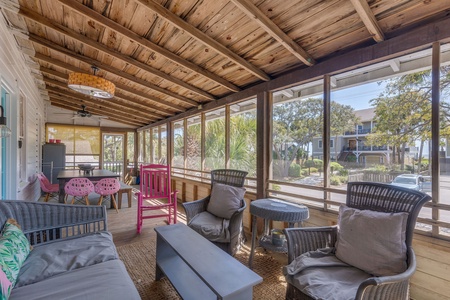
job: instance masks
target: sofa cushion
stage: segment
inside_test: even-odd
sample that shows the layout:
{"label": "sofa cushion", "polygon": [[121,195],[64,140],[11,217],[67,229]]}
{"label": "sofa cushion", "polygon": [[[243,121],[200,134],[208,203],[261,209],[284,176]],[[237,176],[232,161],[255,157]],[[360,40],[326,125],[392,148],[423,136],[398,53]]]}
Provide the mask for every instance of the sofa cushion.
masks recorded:
{"label": "sofa cushion", "polygon": [[229,224],[229,220],[223,218],[217,217],[206,211],[205,211],[198,214],[193,218],[189,222],[188,226],[206,238],[211,241],[225,243],[230,242],[230,233],[228,229]]}
{"label": "sofa cushion", "polygon": [[339,224],[338,237],[336,247],[336,254],[337,258],[350,265],[358,268],[370,274],[377,276],[385,276],[398,274],[404,272],[407,266],[406,228],[408,213],[388,213],[355,209],[342,205],[339,211],[338,226]]}
{"label": "sofa cushion", "polygon": [[0,239],[0,265],[2,270],[12,285],[14,287],[22,265],[26,259],[30,252],[30,245],[28,240],[14,219],[8,219],[3,228]]}
{"label": "sofa cushion", "polygon": [[207,211],[212,214],[218,217],[230,219],[234,212],[236,212],[241,206],[241,201],[243,198],[246,190],[244,188],[236,187],[224,184],[216,183],[213,186],[209,202],[207,207]]}
{"label": "sofa cushion", "polygon": [[19,277],[16,284],[18,287],[31,284],[62,273],[111,260],[118,259],[118,255],[111,236],[110,232],[97,232],[62,240],[56,240],[47,244],[36,246],[34,248],[20,270]]}
{"label": "sofa cushion", "polygon": [[34,300],[63,299],[67,300],[72,299],[76,300],[83,299],[134,300],[141,299],[132,280],[131,280],[123,263],[119,260],[110,260],[105,262],[66,272],[29,285],[14,288],[11,294],[10,300],[27,300],[32,299]]}

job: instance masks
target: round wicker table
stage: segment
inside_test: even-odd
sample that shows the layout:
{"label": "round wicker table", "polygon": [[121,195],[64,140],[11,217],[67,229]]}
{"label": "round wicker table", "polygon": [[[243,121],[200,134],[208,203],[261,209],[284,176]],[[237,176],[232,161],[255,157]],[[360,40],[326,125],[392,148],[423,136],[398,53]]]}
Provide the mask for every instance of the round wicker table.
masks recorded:
{"label": "round wicker table", "polygon": [[257,217],[264,218],[264,230],[263,234],[259,240],[259,245],[265,249],[277,252],[287,252],[286,240],[280,245],[274,245],[272,242],[272,238],[270,231],[269,220],[287,222],[289,227],[294,227],[296,222],[301,226],[303,221],[309,218],[309,211],[307,207],[303,205],[299,205],[275,199],[267,199],[260,199],[251,202],[250,208],[250,212],[252,216],[252,240],[251,251],[249,259],[249,267],[252,268],[252,264],[254,253],[256,246],[257,230],[256,226],[257,222]]}

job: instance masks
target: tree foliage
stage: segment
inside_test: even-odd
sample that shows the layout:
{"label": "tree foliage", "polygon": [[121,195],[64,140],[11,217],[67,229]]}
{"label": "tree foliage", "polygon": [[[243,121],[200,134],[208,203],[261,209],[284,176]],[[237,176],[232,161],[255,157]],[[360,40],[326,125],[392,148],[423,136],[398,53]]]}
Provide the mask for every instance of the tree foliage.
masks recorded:
{"label": "tree foliage", "polygon": [[[273,126],[273,160],[274,176],[286,177],[289,173],[289,167],[295,159],[299,162],[300,158],[308,159],[309,146],[315,137],[323,136],[323,100],[319,98],[309,98],[304,100],[292,102],[282,103],[274,107]],[[341,135],[346,131],[354,129],[355,124],[358,120],[352,107],[347,105],[342,105],[335,102],[331,102],[331,108],[332,112],[330,120],[330,133],[335,136]]]}
{"label": "tree foliage", "polygon": [[[394,78],[389,80],[383,93],[377,98],[371,100],[371,104],[375,107],[375,116],[374,121],[376,125],[373,132],[367,136],[367,144],[379,146],[388,145],[392,146],[393,153],[391,162],[400,164],[402,169],[404,169],[404,162],[405,150],[408,145],[414,145],[416,140],[421,141],[421,146],[419,158],[420,160],[424,142],[431,139],[431,74],[430,70],[426,70]],[[448,125],[449,113],[449,106],[448,102],[441,100],[440,107],[440,135],[443,137],[450,137],[450,129]],[[441,87],[441,95],[447,95],[450,91],[450,82],[449,67],[442,67],[440,79]]]}

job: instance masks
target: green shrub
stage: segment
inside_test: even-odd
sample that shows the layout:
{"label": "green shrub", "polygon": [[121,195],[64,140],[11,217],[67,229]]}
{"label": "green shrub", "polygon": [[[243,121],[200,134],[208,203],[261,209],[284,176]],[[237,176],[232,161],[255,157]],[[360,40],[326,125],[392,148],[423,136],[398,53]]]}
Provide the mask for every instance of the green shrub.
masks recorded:
{"label": "green shrub", "polygon": [[323,161],[319,159],[313,159],[315,167],[317,168],[319,172],[323,172]]}
{"label": "green shrub", "polygon": [[338,163],[336,162],[331,162],[330,164],[330,168],[331,172],[337,171],[338,172],[344,169],[344,167]]}
{"label": "green shrub", "polygon": [[308,160],[304,162],[304,167],[307,168],[315,167],[315,163],[314,160]]}
{"label": "green shrub", "polygon": [[279,191],[281,190],[281,186],[277,184],[272,184],[272,190]]}
{"label": "green shrub", "polygon": [[310,169],[309,167],[310,173],[317,173],[319,170],[316,168],[315,167],[311,167]]}
{"label": "green shrub", "polygon": [[343,168],[337,172],[337,175],[341,176],[348,177],[349,173],[349,170],[344,168]]}
{"label": "green shrub", "polygon": [[300,177],[301,175],[301,167],[300,165],[296,163],[292,163],[289,168],[288,175],[288,176],[293,177]]}
{"label": "green shrub", "polygon": [[348,182],[348,177],[346,176],[342,176],[334,175],[330,177],[330,184],[333,185],[340,185],[344,184]]}

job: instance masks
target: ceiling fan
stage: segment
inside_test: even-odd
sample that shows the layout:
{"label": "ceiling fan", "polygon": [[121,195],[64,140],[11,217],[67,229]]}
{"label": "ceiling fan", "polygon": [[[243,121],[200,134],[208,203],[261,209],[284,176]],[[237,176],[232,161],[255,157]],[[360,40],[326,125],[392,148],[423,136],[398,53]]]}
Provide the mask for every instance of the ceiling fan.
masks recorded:
{"label": "ceiling fan", "polygon": [[109,118],[105,116],[95,115],[91,114],[90,112],[86,110],[86,106],[85,105],[81,105],[81,110],[76,111],[76,115],[71,119],[82,118],[91,118],[102,119],[106,119]]}
{"label": "ceiling fan", "polygon": [[[86,110],[86,106],[85,105],[81,105],[81,110],[76,111],[73,116],[72,119],[85,118],[91,118],[102,119],[106,119],[109,117],[97,115],[93,115],[93,114]],[[65,114],[67,113],[63,113],[61,114]]]}
{"label": "ceiling fan", "polygon": [[75,115],[74,118],[79,117],[83,117],[81,118],[87,117],[91,117],[92,115],[91,113],[86,110],[86,106],[85,105],[81,105],[82,109],[77,111],[76,113],[76,117]]}

